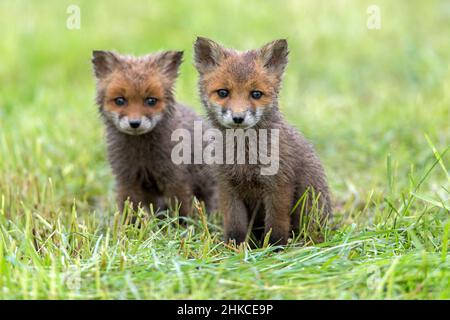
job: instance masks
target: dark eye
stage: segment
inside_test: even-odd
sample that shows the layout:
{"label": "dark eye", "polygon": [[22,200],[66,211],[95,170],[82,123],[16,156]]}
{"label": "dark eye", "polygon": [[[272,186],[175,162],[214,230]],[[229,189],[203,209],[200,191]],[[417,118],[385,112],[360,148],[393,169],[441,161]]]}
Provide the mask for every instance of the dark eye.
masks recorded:
{"label": "dark eye", "polygon": [[118,106],[124,106],[126,103],[126,99],[122,97],[118,97],[114,99],[115,104]]}
{"label": "dark eye", "polygon": [[225,89],[219,89],[217,92],[218,96],[222,98],[226,98],[229,94],[229,91]]}
{"label": "dark eye", "polygon": [[254,99],[259,99],[261,98],[263,94],[262,92],[258,90],[253,90],[255,91],[251,91],[251,97]]}
{"label": "dark eye", "polygon": [[145,100],[145,105],[149,106],[153,106],[156,105],[157,101],[157,98],[151,97],[147,98]]}

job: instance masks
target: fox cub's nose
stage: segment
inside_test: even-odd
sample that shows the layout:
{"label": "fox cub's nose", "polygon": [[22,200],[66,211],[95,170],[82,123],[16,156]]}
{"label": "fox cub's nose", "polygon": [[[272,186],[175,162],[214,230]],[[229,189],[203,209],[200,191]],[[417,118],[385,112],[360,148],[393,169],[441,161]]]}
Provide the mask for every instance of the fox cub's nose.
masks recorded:
{"label": "fox cub's nose", "polygon": [[239,124],[240,124],[244,121],[244,117],[242,116],[233,116],[232,118],[234,123]]}
{"label": "fox cub's nose", "polygon": [[129,123],[130,126],[135,129],[139,127],[141,124],[141,120],[130,120]]}

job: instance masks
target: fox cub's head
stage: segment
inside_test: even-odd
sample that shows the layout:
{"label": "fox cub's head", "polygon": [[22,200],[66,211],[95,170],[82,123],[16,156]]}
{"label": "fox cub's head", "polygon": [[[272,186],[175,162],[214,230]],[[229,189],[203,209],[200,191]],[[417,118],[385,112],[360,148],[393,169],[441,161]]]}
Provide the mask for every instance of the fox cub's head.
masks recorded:
{"label": "fox cub's head", "polygon": [[141,57],[124,56],[108,51],[93,51],[93,57],[92,61],[97,81],[97,99],[102,115],[120,131],[132,135],[140,135],[151,131],[170,109],[174,101],[172,91],[182,59],[183,52],[169,51]]}
{"label": "fox cub's head", "polygon": [[225,128],[249,128],[255,125],[275,108],[277,108],[277,98],[284,69],[287,63],[288,50],[286,40],[277,40],[267,44],[260,49],[240,52],[224,48],[210,39],[198,37],[194,46],[196,67],[200,75],[199,83],[202,100],[208,111],[209,115]]}

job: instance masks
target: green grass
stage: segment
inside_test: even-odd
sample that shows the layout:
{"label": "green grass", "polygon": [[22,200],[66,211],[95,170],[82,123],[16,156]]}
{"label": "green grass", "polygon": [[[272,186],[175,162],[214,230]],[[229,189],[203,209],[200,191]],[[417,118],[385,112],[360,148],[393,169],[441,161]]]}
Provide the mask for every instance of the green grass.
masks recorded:
{"label": "green grass", "polygon": [[[133,5],[118,1],[31,1],[1,1],[0,6],[0,254],[0,299],[123,298],[180,299],[184,298],[293,299],[450,299],[449,219],[450,203],[450,28],[450,7],[447,1],[376,1],[381,10],[381,30],[367,30],[365,9],[375,1],[178,1],[135,1]],[[126,53],[142,54],[168,48],[185,50],[185,60],[177,86],[177,97],[202,112],[196,90],[197,76],[192,64],[192,45],[196,35],[207,36],[229,46],[243,49],[254,48],[276,38],[289,38],[290,58],[281,98],[282,110],[289,122],[296,126],[314,143],[328,174],[336,209],[336,229],[327,229],[325,243],[295,241],[279,253],[270,247],[255,250],[233,249],[222,244],[221,216],[217,215],[192,220],[187,227],[177,226],[173,212],[166,220],[144,219],[142,228],[131,225],[117,212],[114,202],[114,182],[106,160],[102,126],[94,102],[94,88],[90,60],[92,49],[114,49]],[[73,3],[81,7],[81,30],[67,30],[66,7]]]}

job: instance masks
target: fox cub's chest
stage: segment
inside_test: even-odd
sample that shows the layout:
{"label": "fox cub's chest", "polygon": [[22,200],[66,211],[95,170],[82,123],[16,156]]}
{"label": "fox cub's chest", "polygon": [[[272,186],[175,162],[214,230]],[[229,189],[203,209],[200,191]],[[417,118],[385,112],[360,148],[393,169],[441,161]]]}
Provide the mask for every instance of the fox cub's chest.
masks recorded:
{"label": "fox cub's chest", "polygon": [[163,189],[161,183],[153,173],[146,168],[144,167],[138,169],[136,175],[137,181],[141,186],[142,189],[146,192],[148,192],[156,195],[158,194],[162,194]]}
{"label": "fox cub's chest", "polygon": [[239,191],[246,192],[250,189],[265,189],[269,188],[273,184],[271,179],[267,176],[261,175],[261,166],[256,164],[254,165],[244,164],[246,165],[233,164],[235,165],[224,165],[222,172],[222,176],[234,187],[238,189]]}

